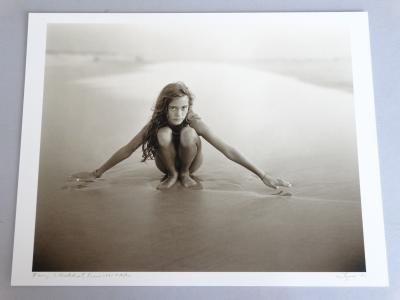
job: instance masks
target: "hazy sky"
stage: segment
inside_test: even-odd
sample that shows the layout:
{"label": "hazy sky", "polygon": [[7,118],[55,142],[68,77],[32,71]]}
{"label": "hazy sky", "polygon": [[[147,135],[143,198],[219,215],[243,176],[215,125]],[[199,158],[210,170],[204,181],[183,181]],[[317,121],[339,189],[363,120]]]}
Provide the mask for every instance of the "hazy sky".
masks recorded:
{"label": "hazy sky", "polygon": [[238,19],[233,16],[219,17],[208,16],[201,18],[196,14],[194,18],[187,14],[171,15],[160,18],[158,14],[145,17],[142,13],[139,19],[133,15],[131,24],[49,24],[48,29],[47,49],[52,51],[97,52],[111,52],[123,55],[137,55],[149,60],[204,59],[257,59],[280,58],[321,58],[350,57],[350,38],[346,25],[339,22],[326,21],[322,18],[286,18],[252,16]]}

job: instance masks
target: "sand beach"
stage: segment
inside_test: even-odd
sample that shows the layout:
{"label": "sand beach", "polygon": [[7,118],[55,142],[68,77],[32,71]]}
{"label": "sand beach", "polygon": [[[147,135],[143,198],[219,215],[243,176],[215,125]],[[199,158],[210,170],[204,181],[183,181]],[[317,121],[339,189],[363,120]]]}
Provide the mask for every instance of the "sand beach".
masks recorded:
{"label": "sand beach", "polygon": [[[123,59],[57,54],[47,54],[35,235],[33,271],[115,271],[298,272],[342,272],[365,271],[361,207],[358,177],[357,150],[352,93],[348,85],[343,89],[332,84],[317,84],[315,78],[310,82],[273,70],[229,62],[193,61],[130,62]],[[140,150],[89,185],[68,181],[68,176],[76,172],[93,170],[99,166],[139,131],[149,119],[155,100],[163,85],[175,81],[184,81],[196,96],[194,109],[221,138],[235,146],[261,168],[292,183],[291,197],[277,196],[254,175],[227,159],[203,140],[205,162],[196,174],[204,188],[197,190],[185,189],[178,184],[168,191],[157,191],[156,187],[162,175],[151,161],[142,164]],[[320,73],[325,72],[319,61]]]}

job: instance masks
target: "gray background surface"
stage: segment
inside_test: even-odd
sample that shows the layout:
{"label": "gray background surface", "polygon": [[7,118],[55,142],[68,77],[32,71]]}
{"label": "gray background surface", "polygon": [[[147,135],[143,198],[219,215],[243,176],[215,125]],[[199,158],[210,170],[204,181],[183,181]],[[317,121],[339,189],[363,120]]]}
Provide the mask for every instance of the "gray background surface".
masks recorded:
{"label": "gray background surface", "polygon": [[[24,1],[2,0],[0,6],[0,134],[1,142],[0,157],[0,299],[176,299],[398,299],[400,295],[400,246],[400,222],[398,216],[400,205],[398,201],[398,190],[400,163],[398,134],[400,127],[399,115],[400,111],[400,86],[398,81],[400,74],[400,1],[396,0],[368,1],[355,0],[339,1],[294,0],[280,1],[159,1],[79,1],[75,0],[63,1]],[[10,287],[10,280],[18,169],[22,113],[27,23],[27,12],[214,12],[267,11],[352,11],[368,11],[370,20],[372,63],[374,75],[374,83],[384,211],[390,282],[390,288],[329,288],[207,287],[62,287]]]}

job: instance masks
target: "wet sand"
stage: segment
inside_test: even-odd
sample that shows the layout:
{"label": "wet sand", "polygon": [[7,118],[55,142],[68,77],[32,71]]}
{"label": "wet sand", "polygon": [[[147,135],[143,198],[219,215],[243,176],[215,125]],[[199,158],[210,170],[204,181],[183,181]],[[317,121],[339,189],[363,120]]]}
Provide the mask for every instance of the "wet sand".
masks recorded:
{"label": "wet sand", "polygon": [[[33,270],[38,271],[290,271],[296,272],[319,271],[365,271],[352,98],[352,93],[298,81],[286,76],[237,65],[193,62],[169,62],[136,66],[89,60],[74,63],[49,64],[46,70],[46,85],[39,180],[34,259]],[[105,174],[103,178],[88,185],[67,182],[69,174],[93,169],[101,164],[119,147],[129,141],[148,119],[154,99],[165,84],[177,80],[186,82],[196,95],[195,109],[217,134],[239,149],[261,167],[292,182],[291,197],[276,196],[252,174],[228,160],[204,142],[205,161],[198,174],[203,190],[187,190],[178,184],[168,191],[161,192],[155,189],[162,175],[155,167],[153,162],[140,163],[140,150]]]}

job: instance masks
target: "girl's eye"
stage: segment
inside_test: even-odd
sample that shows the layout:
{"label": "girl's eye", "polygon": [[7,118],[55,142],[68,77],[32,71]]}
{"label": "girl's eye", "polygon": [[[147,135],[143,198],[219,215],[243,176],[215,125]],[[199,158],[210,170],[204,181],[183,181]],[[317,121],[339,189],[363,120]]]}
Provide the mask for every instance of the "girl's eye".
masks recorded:
{"label": "girl's eye", "polygon": [[169,107],[168,109],[171,111],[177,111],[178,110],[185,111],[189,108],[187,107]]}

